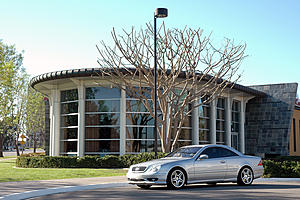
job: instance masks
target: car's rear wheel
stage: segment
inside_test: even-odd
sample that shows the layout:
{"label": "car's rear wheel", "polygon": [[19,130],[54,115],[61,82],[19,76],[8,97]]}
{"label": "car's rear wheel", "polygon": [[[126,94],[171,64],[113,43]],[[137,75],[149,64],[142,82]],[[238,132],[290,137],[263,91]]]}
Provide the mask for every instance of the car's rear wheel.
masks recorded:
{"label": "car's rear wheel", "polygon": [[168,188],[173,189],[178,189],[182,188],[185,184],[186,180],[186,176],[184,171],[183,170],[179,168],[176,168],[172,170],[169,174],[167,180],[167,184]]}
{"label": "car's rear wheel", "polygon": [[237,181],[238,185],[251,185],[254,179],[254,177],[252,169],[248,167],[245,167],[241,169],[238,175],[238,177]]}
{"label": "car's rear wheel", "polygon": [[150,185],[136,185],[139,187],[143,189],[148,189],[152,186]]}

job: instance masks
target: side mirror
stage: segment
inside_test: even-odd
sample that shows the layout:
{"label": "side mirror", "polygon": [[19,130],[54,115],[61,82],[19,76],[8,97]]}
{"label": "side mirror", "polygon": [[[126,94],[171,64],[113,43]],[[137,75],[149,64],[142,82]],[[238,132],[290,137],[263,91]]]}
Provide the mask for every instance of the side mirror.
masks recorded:
{"label": "side mirror", "polygon": [[199,156],[198,160],[208,159],[208,155],[204,154],[203,154]]}

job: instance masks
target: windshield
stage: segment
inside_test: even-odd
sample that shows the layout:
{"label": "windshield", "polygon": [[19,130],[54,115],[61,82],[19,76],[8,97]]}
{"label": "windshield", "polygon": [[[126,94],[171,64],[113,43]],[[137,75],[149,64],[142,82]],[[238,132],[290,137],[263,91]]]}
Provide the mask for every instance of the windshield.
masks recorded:
{"label": "windshield", "polygon": [[203,147],[183,147],[185,148],[180,148],[172,152],[165,157],[192,157]]}

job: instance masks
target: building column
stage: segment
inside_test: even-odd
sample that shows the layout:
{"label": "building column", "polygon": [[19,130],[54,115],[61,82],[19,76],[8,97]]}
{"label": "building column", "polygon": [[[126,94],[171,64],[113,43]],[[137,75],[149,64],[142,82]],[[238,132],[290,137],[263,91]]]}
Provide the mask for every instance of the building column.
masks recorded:
{"label": "building column", "polygon": [[79,157],[83,157],[85,152],[85,88],[82,81],[78,87],[78,126],[78,138],[77,155]]}
{"label": "building column", "polygon": [[240,145],[239,148],[240,152],[245,153],[245,132],[244,128],[245,120],[245,113],[246,103],[243,98],[243,100],[241,102],[240,114],[239,125],[239,141]]}
{"label": "building column", "polygon": [[49,141],[49,156],[53,156],[54,147],[53,146],[54,142],[53,141],[54,130],[53,113],[53,109],[54,101],[52,96],[50,94],[49,101],[49,114],[50,126],[49,124],[50,128]]}
{"label": "building column", "polygon": [[228,97],[225,100],[225,139],[226,145],[231,147],[231,131],[232,115],[232,98]]}
{"label": "building column", "polygon": [[60,91],[57,89],[53,89],[55,90],[51,90],[51,94],[50,111],[50,155],[53,156],[59,156],[60,150]]}
{"label": "building column", "polygon": [[[199,144],[199,109],[198,107],[196,108],[192,111],[192,144],[197,145]],[[194,106],[198,104],[198,102],[194,102],[192,106]]]}
{"label": "building column", "polygon": [[123,88],[121,91],[120,108],[120,155],[124,155],[126,152],[126,92]]}
{"label": "building column", "polygon": [[214,99],[210,104],[210,140],[211,144],[216,144],[216,99]]}

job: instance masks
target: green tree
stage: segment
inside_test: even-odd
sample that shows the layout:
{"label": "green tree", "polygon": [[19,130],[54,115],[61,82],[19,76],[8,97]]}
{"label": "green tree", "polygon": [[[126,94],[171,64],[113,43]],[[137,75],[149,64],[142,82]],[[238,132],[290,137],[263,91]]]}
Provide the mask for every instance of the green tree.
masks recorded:
{"label": "green tree", "polygon": [[0,157],[3,157],[3,140],[5,134],[15,134],[15,144],[18,154],[19,154],[17,146],[17,137],[19,133],[23,127],[19,126],[21,124],[24,115],[22,114],[24,106],[24,87],[28,81],[28,77],[22,65],[23,57],[22,53],[18,53],[14,45],[5,45],[0,39]]}
{"label": "green tree", "polygon": [[[26,132],[32,141],[35,154],[38,143],[38,139],[42,139],[42,141],[41,142],[44,142],[45,130],[45,120],[44,109],[45,111],[44,97],[43,95],[32,88],[28,88],[27,96],[27,100],[25,110],[25,118]],[[40,147],[43,144],[39,143]]]}

